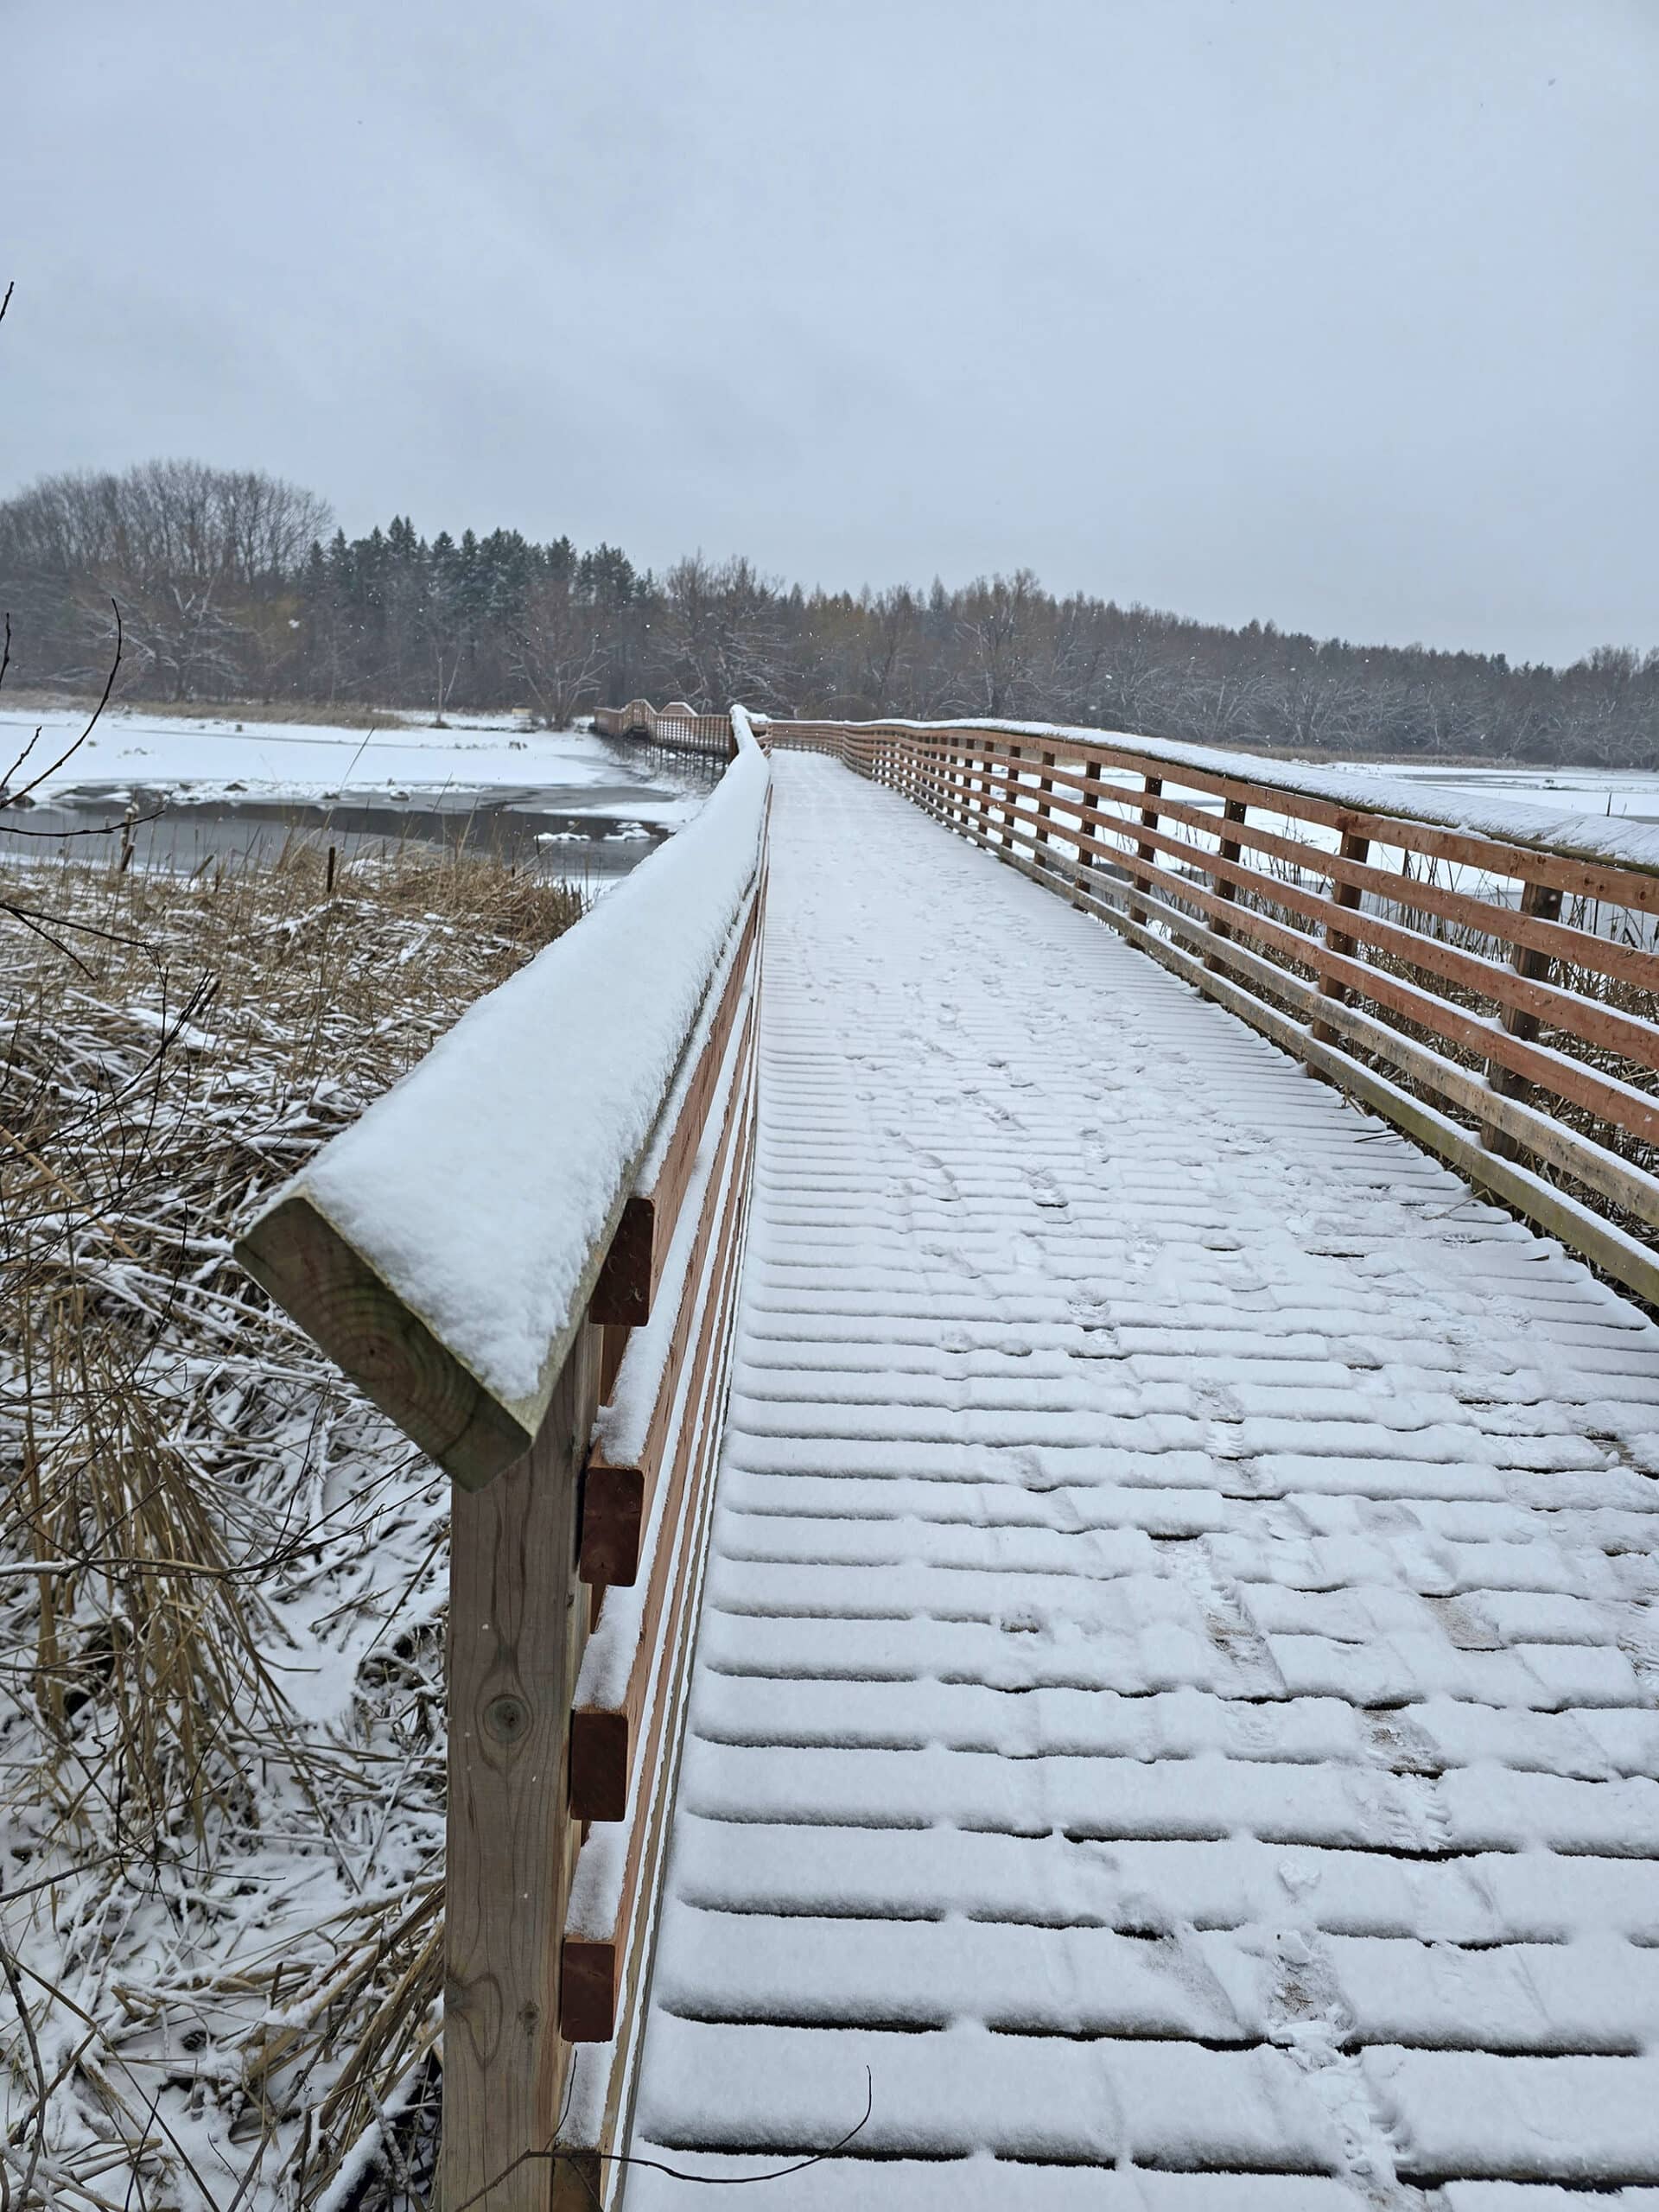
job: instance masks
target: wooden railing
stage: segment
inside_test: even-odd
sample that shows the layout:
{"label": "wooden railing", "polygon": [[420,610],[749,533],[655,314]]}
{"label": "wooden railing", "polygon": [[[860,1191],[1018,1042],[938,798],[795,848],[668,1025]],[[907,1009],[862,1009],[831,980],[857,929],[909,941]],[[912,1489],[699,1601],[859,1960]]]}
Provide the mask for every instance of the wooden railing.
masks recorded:
{"label": "wooden railing", "polygon": [[599,708],[594,715],[594,728],[597,734],[619,737],[640,737],[664,749],[724,757],[732,751],[732,724],[728,714],[701,714],[683,702],[673,702],[658,710],[644,700],[635,700],[620,708]]}
{"label": "wooden railing", "polygon": [[678,1754],[721,1421],[754,1142],[757,1026],[769,797],[767,765],[740,708],[722,725],[734,760],[699,815],[510,982],[469,1011],[411,1075],[326,1148],[250,1224],[237,1249],[245,1266],[390,1416],[454,1478],[448,1661],[449,1728],[442,2204],[501,2212],[611,2204],[616,2193]]}
{"label": "wooden railing", "polygon": [[1441,806],[1412,786],[1099,732],[994,724],[853,724],[772,720],[770,746],[830,753],[1090,912],[1642,1297],[1658,1304],[1659,1012],[1659,833],[1613,822],[1559,820],[1528,805]]}

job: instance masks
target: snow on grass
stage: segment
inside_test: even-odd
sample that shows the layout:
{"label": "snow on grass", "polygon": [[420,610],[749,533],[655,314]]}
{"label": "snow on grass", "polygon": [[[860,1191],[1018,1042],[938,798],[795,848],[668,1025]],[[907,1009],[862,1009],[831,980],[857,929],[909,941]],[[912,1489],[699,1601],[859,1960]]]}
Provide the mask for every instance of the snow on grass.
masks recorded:
{"label": "snow on grass", "polygon": [[385,2170],[429,2157],[441,1985],[443,1716],[442,1648],[448,1485],[253,1287],[230,1259],[233,1224],[427,1050],[460,1005],[506,977],[578,911],[571,896],[474,861],[348,865],[328,899],[316,857],[299,853],[284,869],[179,876],[56,866],[10,870],[5,894],[59,919],[46,925],[69,953],[12,924],[4,993],[0,1213],[9,1296],[0,1319],[0,1943],[13,1980],[0,2012],[0,2152],[13,2202],[279,2211],[325,2200],[336,2176],[360,2173],[364,2208],[392,2202]]}

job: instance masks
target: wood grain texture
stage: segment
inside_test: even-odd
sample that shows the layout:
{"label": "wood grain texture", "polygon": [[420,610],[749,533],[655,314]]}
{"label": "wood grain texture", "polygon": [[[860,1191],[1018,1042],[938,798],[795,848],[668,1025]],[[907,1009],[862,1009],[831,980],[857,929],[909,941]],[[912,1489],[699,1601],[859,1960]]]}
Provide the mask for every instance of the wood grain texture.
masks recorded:
{"label": "wood grain texture", "polygon": [[[465,2202],[527,2150],[546,2150],[554,2140],[564,2077],[564,2050],[558,2032],[560,1948],[576,1836],[567,1814],[565,1783],[570,1702],[586,1634],[587,1606],[575,1575],[578,1475],[598,1403],[598,1332],[581,1331],[530,1454],[485,1491],[454,1495],[448,1630],[449,1765],[447,1861],[443,2157],[443,2202]],[[540,2159],[527,2162],[491,2190],[480,2212],[547,2212],[551,2169]]]}
{"label": "wood grain texture", "polygon": [[235,1246],[238,1262],[397,1425],[463,1487],[477,1488],[524,1456],[535,1437],[536,1410],[531,1403],[515,1407],[497,1400],[435,1337],[302,1192],[289,1197],[252,1224]]}
{"label": "wood grain texture", "polygon": [[636,1465],[615,1465],[595,1458],[589,1460],[583,1487],[579,1572],[583,1583],[596,1589],[610,1586],[630,1586],[637,1580],[646,1509],[646,1478],[644,1468]]}

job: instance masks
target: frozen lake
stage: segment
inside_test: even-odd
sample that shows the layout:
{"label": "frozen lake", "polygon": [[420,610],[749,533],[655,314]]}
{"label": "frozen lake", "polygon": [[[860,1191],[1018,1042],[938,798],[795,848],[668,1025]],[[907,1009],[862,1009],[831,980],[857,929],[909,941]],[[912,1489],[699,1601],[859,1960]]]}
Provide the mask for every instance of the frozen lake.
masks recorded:
{"label": "frozen lake", "polygon": [[1659,823],[1659,774],[1586,768],[1471,768],[1432,766],[1332,762],[1356,777],[1375,774],[1378,779],[1430,786],[1439,794],[1484,800],[1503,798],[1548,804],[1556,811]]}
{"label": "frozen lake", "polygon": [[[461,844],[578,883],[623,874],[697,810],[719,765],[579,732],[543,733],[465,719],[448,728],[396,722],[377,730],[117,713],[101,720],[86,743],[52,774],[9,826],[24,832],[69,831],[63,850],[90,855],[130,810],[137,862],[193,869],[212,857],[270,858],[296,834],[350,855],[407,839],[439,846]],[[18,784],[67,751],[82,723],[60,709],[44,717],[41,737]],[[0,743],[9,765],[34,734],[35,718],[15,711],[0,716]],[[32,836],[16,836],[10,849],[41,850]]]}

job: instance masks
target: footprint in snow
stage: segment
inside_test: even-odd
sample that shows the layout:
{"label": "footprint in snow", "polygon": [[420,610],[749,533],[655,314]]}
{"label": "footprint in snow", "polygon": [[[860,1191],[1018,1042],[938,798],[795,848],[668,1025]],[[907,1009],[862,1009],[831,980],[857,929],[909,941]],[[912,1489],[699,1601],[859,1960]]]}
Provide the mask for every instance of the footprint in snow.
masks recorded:
{"label": "footprint in snow", "polygon": [[1069,1201],[1066,1194],[1052,1174],[1044,1168],[1028,1171],[1027,1179],[1035,1204],[1046,1209],[1061,1210],[1067,1208]]}

